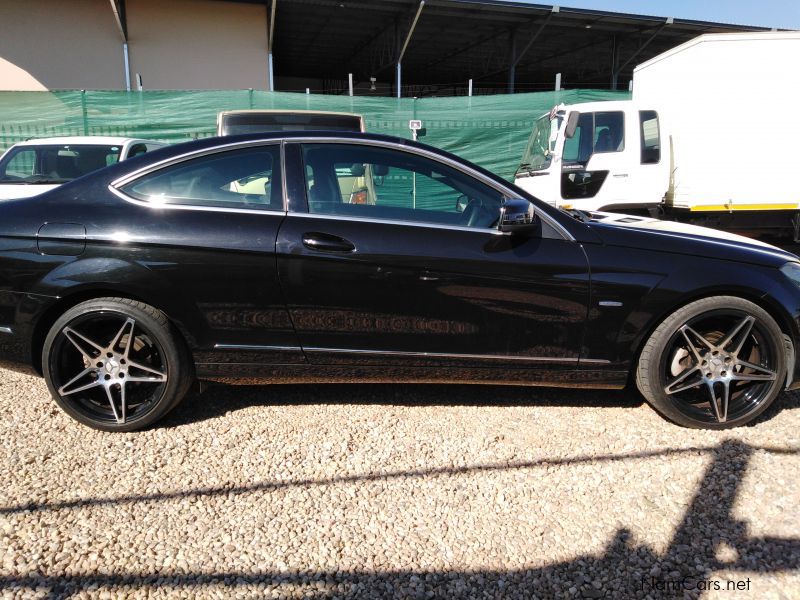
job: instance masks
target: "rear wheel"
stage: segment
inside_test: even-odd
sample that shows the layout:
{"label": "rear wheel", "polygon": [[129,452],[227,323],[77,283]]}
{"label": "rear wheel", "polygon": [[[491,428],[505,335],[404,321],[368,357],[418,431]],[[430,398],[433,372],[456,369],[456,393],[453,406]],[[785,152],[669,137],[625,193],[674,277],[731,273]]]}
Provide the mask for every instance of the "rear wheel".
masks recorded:
{"label": "rear wheel", "polygon": [[786,379],[785,350],[782,331],[772,317],[758,306],[742,298],[721,296],[699,300],[678,310],[662,322],[647,341],[639,359],[636,375],[637,386],[649,403],[660,413],[680,425],[697,428],[724,429],[743,425],[753,420],[771,404],[780,392]]}
{"label": "rear wheel", "polygon": [[101,298],[81,303],[70,309],[54,323],[44,343],[42,361],[44,375],[49,389],[57,404],[74,419],[93,428],[108,431],[130,431],[143,428],[160,419],[178,404],[187,391],[191,378],[191,365],[186,348],[173,334],[166,316],[151,306],[123,298]]}

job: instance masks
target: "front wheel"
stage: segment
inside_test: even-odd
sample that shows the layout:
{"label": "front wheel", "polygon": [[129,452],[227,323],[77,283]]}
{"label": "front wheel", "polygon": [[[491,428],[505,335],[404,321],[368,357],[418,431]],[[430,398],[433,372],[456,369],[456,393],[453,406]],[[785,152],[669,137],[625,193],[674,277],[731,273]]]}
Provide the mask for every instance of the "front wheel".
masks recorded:
{"label": "front wheel", "polygon": [[738,297],[719,296],[695,301],[674,312],[657,327],[644,346],[636,370],[636,384],[647,401],[660,413],[674,422],[687,427],[717,429],[733,428],[751,422],[771,404],[780,392],[786,379],[785,349],[782,331],[773,318],[759,306]]}
{"label": "front wheel", "polygon": [[189,386],[191,369],[188,353],[181,340],[177,340],[165,315],[151,306],[124,298],[101,298],[81,303],[70,309],[55,322],[44,342],[42,359],[43,373],[50,392],[58,405],[74,419],[93,428],[106,431],[132,431],[146,427],[166,415],[184,396]]}

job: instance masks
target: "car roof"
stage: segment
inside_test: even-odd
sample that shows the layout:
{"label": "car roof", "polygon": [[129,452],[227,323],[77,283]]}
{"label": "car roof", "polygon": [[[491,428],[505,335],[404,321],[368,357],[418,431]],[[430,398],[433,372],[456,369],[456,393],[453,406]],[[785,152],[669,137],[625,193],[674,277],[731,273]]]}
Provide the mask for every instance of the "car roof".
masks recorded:
{"label": "car roof", "polygon": [[227,110],[221,111],[217,114],[226,116],[233,115],[292,115],[296,114],[305,115],[346,116],[348,117],[363,118],[363,115],[357,113],[329,111],[284,109],[239,109],[235,110]]}
{"label": "car roof", "polygon": [[73,145],[84,144],[107,145],[123,145],[129,142],[136,142],[165,145],[164,142],[160,142],[153,140],[115,136],[57,136],[59,137],[38,138],[34,138],[20,142],[14,145],[20,146],[43,145]]}
{"label": "car roof", "polygon": [[348,139],[364,141],[380,141],[406,145],[435,151],[439,153],[448,154],[442,150],[423,144],[417,143],[405,138],[380,134],[350,131],[328,130],[319,131],[309,130],[302,130],[298,131],[286,131],[251,133],[205,138],[175,145],[170,148],[180,149],[182,153],[196,149],[217,146],[224,146],[238,144],[243,142],[302,139]]}

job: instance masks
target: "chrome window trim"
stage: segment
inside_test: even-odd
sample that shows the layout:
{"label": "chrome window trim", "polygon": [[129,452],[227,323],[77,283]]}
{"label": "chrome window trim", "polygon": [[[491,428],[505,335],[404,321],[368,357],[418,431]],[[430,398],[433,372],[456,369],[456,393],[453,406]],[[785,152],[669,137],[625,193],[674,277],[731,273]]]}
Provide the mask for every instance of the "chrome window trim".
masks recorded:
{"label": "chrome window trim", "polygon": [[214,349],[219,350],[253,351],[302,351],[302,348],[298,346],[285,346],[263,345],[233,344],[215,344]]}
{"label": "chrome window trim", "polygon": [[285,142],[281,140],[280,149],[280,168],[282,191],[281,189],[282,197],[282,201],[283,213],[286,214],[288,210],[288,192],[286,172],[286,157]]}
{"label": "chrome window trim", "polygon": [[231,344],[215,344],[214,349],[221,350],[262,351],[302,351],[319,354],[328,353],[367,355],[430,358],[453,358],[487,360],[506,360],[528,362],[560,363],[567,364],[590,363],[595,364],[610,364],[610,360],[600,359],[592,359],[520,356],[502,355],[440,353],[404,351],[395,351],[314,347]]}
{"label": "chrome window trim", "polygon": [[185,204],[158,204],[148,201],[136,199],[125,194],[119,190],[109,185],[108,190],[116,196],[125,201],[136,205],[154,210],[186,210],[210,212],[235,213],[243,214],[258,215],[286,216],[285,205],[283,210],[252,209],[240,208],[215,207]]}
{"label": "chrome window trim", "polygon": [[[501,185],[477,171],[458,162],[423,148],[410,147],[400,143],[381,140],[366,140],[355,138],[343,138],[329,137],[321,138],[309,137],[285,138],[285,143],[296,143],[300,144],[317,143],[328,143],[375,146],[402,151],[414,155],[420,155],[445,165],[480,181],[484,184],[507,197],[518,198],[518,194],[512,190]],[[575,241],[574,237],[559,223],[544,213],[537,210],[535,214],[553,228],[567,240]],[[493,228],[467,228],[474,231],[489,231]],[[366,220],[340,215],[348,220],[357,221]],[[289,212],[290,216],[304,213]],[[399,221],[403,224],[412,224],[408,221]]]}
{"label": "chrome window trim", "polygon": [[596,364],[610,364],[610,361],[603,359],[591,359],[569,358],[515,356],[503,355],[465,354],[419,352],[393,351],[313,347],[302,347],[303,351],[314,353],[329,353],[371,355],[407,357],[438,358],[454,358],[486,360],[486,359],[528,362],[562,363],[567,364],[589,363]]}
{"label": "chrome window trim", "polygon": [[280,145],[285,140],[281,139],[257,140],[251,140],[244,142],[231,143],[195,150],[177,155],[143,167],[116,179],[110,183],[111,186],[118,187],[126,184],[144,175],[175,163],[193,158],[241,148],[257,146]]}
{"label": "chrome window trim", "polygon": [[288,212],[286,216],[300,218],[317,219],[358,222],[417,227],[441,230],[453,230],[501,236],[505,236],[512,235],[508,232],[502,232],[494,228],[481,228],[443,224],[433,222],[411,221],[407,221],[366,217],[362,218],[345,215],[334,215],[311,213]]}
{"label": "chrome window trim", "polygon": [[[176,208],[217,212],[228,212],[252,214],[286,214],[288,197],[286,185],[284,139],[276,140],[258,140],[228,144],[186,153],[152,164],[112,181],[107,187],[110,191],[122,199],[138,205],[154,208]],[[217,207],[204,206],[199,204],[172,204],[166,203],[160,204],[135,198],[118,189],[119,188],[149,174],[178,163],[218,153],[258,146],[279,146],[279,161],[281,177],[282,210],[256,209]],[[190,198],[186,200],[200,200]]]}
{"label": "chrome window trim", "polygon": [[[288,212],[288,196],[285,163],[285,145],[291,143],[340,143],[370,145],[393,149],[425,157],[448,166],[477,179],[483,183],[508,197],[519,197],[515,192],[480,173],[453,160],[423,148],[409,147],[402,143],[379,140],[338,137],[310,137],[283,138],[230,143],[180,154],[136,170],[109,183],[108,189],[121,199],[142,206],[161,209],[161,208],[254,214],[282,214],[301,215],[309,213]],[[254,209],[211,207],[188,204],[171,204],[155,205],[150,202],[135,199],[116,189],[147,174],[179,162],[220,152],[258,146],[274,145],[281,144],[281,163],[284,195],[283,202],[283,211],[275,211]],[[558,232],[566,240],[575,241],[574,237],[557,221],[542,211],[536,211],[539,217]],[[420,226],[435,227],[456,227],[419,222]],[[466,228],[472,231],[497,231],[491,228]],[[392,224],[412,225],[416,223],[407,221],[392,221]],[[348,220],[355,220],[346,216],[339,216]],[[386,222],[376,218],[373,222]],[[367,219],[357,219],[363,222]]]}

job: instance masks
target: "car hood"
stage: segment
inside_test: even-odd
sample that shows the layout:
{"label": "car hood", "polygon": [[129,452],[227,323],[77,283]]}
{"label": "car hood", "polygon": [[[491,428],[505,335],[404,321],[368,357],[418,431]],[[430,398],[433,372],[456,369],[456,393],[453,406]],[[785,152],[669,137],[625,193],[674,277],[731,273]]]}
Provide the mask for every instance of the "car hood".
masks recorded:
{"label": "car hood", "polygon": [[588,224],[593,231],[598,234],[605,244],[669,253],[690,255],[779,267],[786,262],[800,260],[796,255],[764,242],[724,231],[689,224],[630,215],[612,213],[592,212]]}
{"label": "car hood", "polygon": [[60,184],[0,184],[0,200],[4,200],[24,198],[35,196],[59,187]]}

